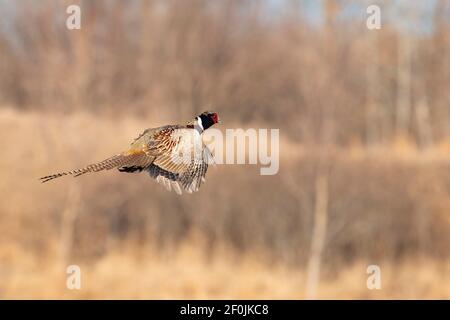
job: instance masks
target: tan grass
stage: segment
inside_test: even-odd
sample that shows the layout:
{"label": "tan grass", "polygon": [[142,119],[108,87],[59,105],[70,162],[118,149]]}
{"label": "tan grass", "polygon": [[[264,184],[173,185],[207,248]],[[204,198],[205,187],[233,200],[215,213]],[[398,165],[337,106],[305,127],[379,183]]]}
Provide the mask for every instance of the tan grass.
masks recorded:
{"label": "tan grass", "polygon": [[[0,161],[0,191],[3,195],[0,206],[0,298],[59,298],[68,299],[91,298],[138,298],[167,299],[171,298],[218,299],[304,299],[305,279],[304,263],[290,264],[273,257],[266,248],[252,249],[239,254],[225,239],[221,239],[212,249],[207,247],[208,240],[202,236],[186,238],[180,245],[161,248],[151,244],[138,246],[133,241],[134,233],[123,241],[110,242],[105,251],[94,259],[82,259],[72,255],[61,257],[60,241],[62,229],[58,220],[69,203],[68,186],[77,184],[78,179],[43,186],[36,180],[39,176],[55,171],[73,168],[103,158],[120,150],[141,130],[160,123],[131,117],[118,119],[100,118],[88,113],[79,113],[68,115],[44,115],[32,112],[21,112],[5,108],[0,111],[0,142],[2,146]],[[450,261],[412,255],[400,263],[387,259],[380,262],[382,270],[382,289],[370,291],[366,287],[366,267],[374,262],[356,257],[353,263],[333,269],[333,265],[325,264],[326,273],[321,275],[317,298],[329,299],[434,298],[450,298]],[[331,149],[330,154],[356,164],[367,160],[434,165],[448,160],[448,151],[444,142],[426,155],[411,148],[368,150],[355,146],[347,150]],[[129,188],[143,192],[141,183],[146,183],[145,188],[158,188],[145,177],[120,176],[122,183],[117,183],[113,195],[103,194],[95,198],[99,203],[110,201],[106,208],[114,208],[121,200],[123,190]],[[283,164],[292,163],[315,152],[313,148],[298,145],[282,137],[281,155]],[[110,172],[85,179],[84,197],[91,190],[97,190],[120,178],[116,172]],[[82,290],[69,291],[65,286],[67,265],[74,263],[82,267]],[[450,204],[442,198],[446,191],[444,185],[433,190],[430,207],[443,217]],[[73,244],[84,249],[97,245],[96,239],[110,239],[110,230],[102,228],[102,222],[97,223],[91,242]],[[242,211],[239,217],[244,234],[252,231],[251,219],[246,222],[247,212]],[[225,194],[235,190],[224,190],[213,177],[208,186]],[[157,193],[154,208],[142,208],[146,212],[159,210],[157,206],[163,198]],[[428,222],[442,224],[440,230],[448,230],[448,219]],[[246,190],[239,196],[254,197],[252,190]],[[216,212],[210,212],[204,217],[215,220]],[[397,212],[406,216],[403,223],[409,223],[408,212]],[[101,211],[91,209],[93,218]],[[299,250],[307,250],[308,245],[306,241]],[[367,227],[379,227],[371,221]],[[109,181],[105,184],[97,185],[98,181]],[[220,175],[219,169],[210,174]],[[214,207],[213,211],[228,209]],[[271,229],[281,227],[273,223]],[[396,233],[395,228],[385,234]],[[292,251],[291,246],[282,250]],[[98,220],[85,220],[91,223]]]}
{"label": "tan grass", "polygon": [[[42,299],[227,299],[305,299],[305,270],[281,266],[274,266],[254,257],[238,259],[231,253],[224,250],[213,257],[205,257],[204,252],[196,245],[189,243],[175,253],[166,256],[152,252],[142,253],[131,249],[117,250],[104,257],[94,264],[81,264],[81,290],[69,290],[66,286],[66,265],[57,263],[52,259],[42,263],[37,263],[22,253],[15,250],[15,259],[9,263],[8,270],[3,272],[0,298],[25,299],[33,298]],[[380,290],[369,290],[366,285],[367,278],[366,269],[370,263],[363,261],[357,262],[348,267],[338,271],[336,275],[322,277],[318,290],[317,299],[450,299],[450,273],[448,261],[439,262],[431,261],[421,262],[410,260],[399,264],[381,263],[382,286]]]}

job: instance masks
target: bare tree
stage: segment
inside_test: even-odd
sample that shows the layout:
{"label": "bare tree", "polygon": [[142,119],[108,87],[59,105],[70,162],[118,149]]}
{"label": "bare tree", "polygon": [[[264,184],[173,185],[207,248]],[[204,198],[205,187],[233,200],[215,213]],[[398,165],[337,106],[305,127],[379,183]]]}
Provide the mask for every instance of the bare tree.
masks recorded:
{"label": "bare tree", "polygon": [[412,40],[409,35],[405,35],[399,37],[398,44],[398,52],[397,75],[397,89],[396,112],[396,132],[398,136],[407,136],[408,134],[411,110],[411,74],[412,52]]}
{"label": "bare tree", "polygon": [[366,145],[370,147],[370,146],[379,141],[379,132],[378,128],[380,115],[379,97],[380,91],[380,82],[378,52],[378,35],[377,31],[371,31],[367,37],[366,35],[367,43],[367,70],[366,75],[367,79],[366,84],[367,88],[366,93],[367,97],[366,98]]}
{"label": "bare tree", "polygon": [[323,251],[327,232],[328,210],[328,174],[324,171],[322,171],[317,174],[315,184],[315,198],[314,221],[310,251],[310,255],[307,268],[306,299],[312,299],[316,298],[317,290],[320,278],[320,273]]}
{"label": "bare tree", "polygon": [[80,188],[78,184],[71,184],[67,193],[67,201],[62,213],[61,231],[60,244],[60,260],[63,265],[68,265],[70,256],[73,245],[74,235],[75,221],[80,209],[81,199],[81,192]]}

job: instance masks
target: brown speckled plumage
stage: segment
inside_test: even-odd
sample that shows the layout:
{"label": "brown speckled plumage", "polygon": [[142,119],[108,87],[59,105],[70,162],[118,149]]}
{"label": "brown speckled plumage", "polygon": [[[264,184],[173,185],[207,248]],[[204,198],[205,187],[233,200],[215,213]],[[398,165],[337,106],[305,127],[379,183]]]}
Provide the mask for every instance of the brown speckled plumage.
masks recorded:
{"label": "brown speckled plumage", "polygon": [[40,178],[43,183],[67,175],[76,177],[86,173],[95,172],[116,168],[121,172],[136,172],[147,171],[151,177],[155,178],[157,182],[164,185],[169,191],[173,189],[176,193],[181,194],[183,189],[187,192],[196,192],[204,181],[209,163],[213,162],[213,158],[209,150],[202,142],[202,132],[219,121],[216,113],[210,112],[204,112],[193,120],[184,125],[171,125],[147,129],[134,140],[128,150],[100,162],[89,165],[83,168],[50,175]]}

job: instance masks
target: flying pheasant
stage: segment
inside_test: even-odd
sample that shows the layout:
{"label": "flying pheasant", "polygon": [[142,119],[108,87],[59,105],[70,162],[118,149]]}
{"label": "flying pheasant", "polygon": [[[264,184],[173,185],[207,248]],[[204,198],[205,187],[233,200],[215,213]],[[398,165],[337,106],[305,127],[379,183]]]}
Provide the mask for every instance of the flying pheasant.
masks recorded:
{"label": "flying pheasant", "polygon": [[182,188],[189,193],[197,191],[204,180],[209,163],[213,163],[213,157],[209,149],[203,144],[202,133],[211,126],[219,122],[218,113],[206,111],[184,125],[168,125],[160,127],[147,129],[134,140],[128,150],[113,156],[103,161],[89,165],[81,169],[58,173],[40,178],[43,183],[62,176],[69,175],[76,177],[86,173],[118,168],[119,172],[136,172],[147,171],[151,177],[155,178],[157,182],[164,185],[170,192],[171,188],[178,194],[182,194]]}

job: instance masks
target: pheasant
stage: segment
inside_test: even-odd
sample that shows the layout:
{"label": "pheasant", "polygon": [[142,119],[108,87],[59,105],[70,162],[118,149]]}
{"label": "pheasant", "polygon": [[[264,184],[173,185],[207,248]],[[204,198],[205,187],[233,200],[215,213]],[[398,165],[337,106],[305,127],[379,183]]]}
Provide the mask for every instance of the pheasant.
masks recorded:
{"label": "pheasant", "polygon": [[131,144],[129,149],[97,163],[91,164],[83,168],[54,174],[39,178],[43,183],[67,175],[77,177],[86,173],[95,172],[116,168],[121,172],[129,173],[147,171],[151,177],[155,178],[157,182],[165,186],[169,191],[173,189],[178,194],[182,194],[182,189],[189,193],[196,192],[204,181],[208,165],[214,162],[212,154],[202,140],[202,132],[219,122],[219,118],[216,112],[205,111],[184,125],[168,125],[160,127],[147,129],[138,136]]}

